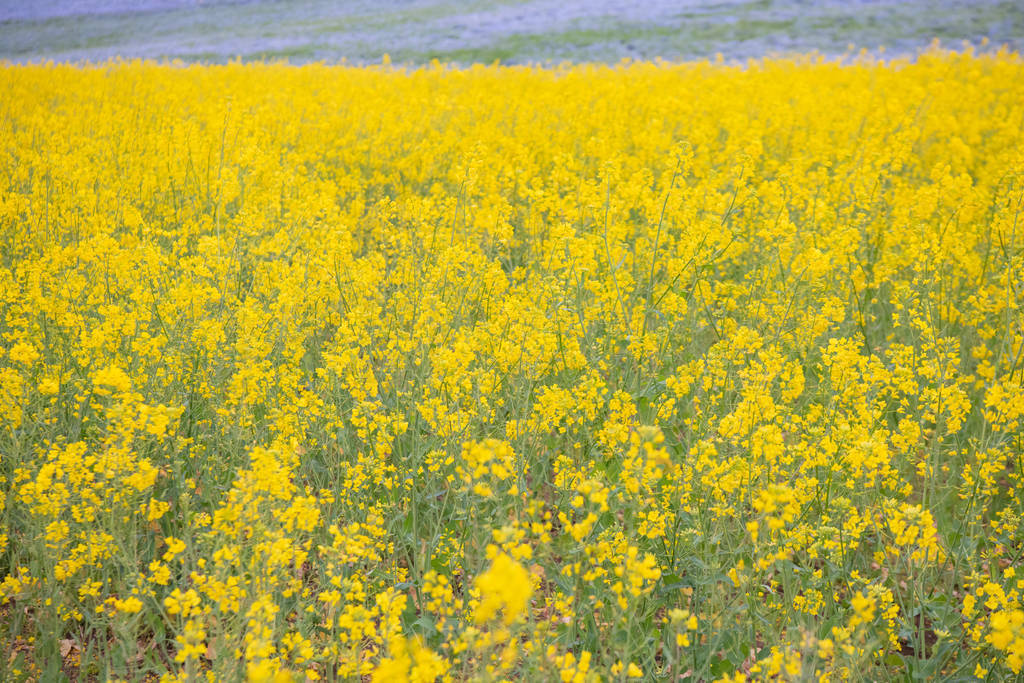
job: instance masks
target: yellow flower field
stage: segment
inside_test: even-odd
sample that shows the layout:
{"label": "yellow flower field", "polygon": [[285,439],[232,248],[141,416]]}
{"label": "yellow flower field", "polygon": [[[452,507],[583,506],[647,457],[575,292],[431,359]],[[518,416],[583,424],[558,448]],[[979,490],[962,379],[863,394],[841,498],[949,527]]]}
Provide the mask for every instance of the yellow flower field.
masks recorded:
{"label": "yellow flower field", "polygon": [[1005,678],[1024,670],[1024,61],[1005,51],[975,55],[932,50],[911,61],[830,63],[815,57],[733,64],[633,63],[607,66],[430,68],[126,63],[0,67],[0,678],[4,680],[723,680],[897,680]]}

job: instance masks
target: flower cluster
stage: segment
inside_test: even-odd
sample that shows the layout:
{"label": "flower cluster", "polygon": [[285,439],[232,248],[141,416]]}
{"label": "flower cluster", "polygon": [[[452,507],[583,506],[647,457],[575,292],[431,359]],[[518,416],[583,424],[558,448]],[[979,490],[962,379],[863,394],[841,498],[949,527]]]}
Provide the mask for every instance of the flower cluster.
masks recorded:
{"label": "flower cluster", "polygon": [[935,48],[908,60],[782,58],[735,65],[708,62],[451,69],[236,63],[202,67],[132,63],[0,66],[0,646],[8,679],[219,680],[804,680],[1007,677],[1024,671],[1024,497],[1020,431],[1024,414],[1024,61],[1008,51],[952,53]]}

